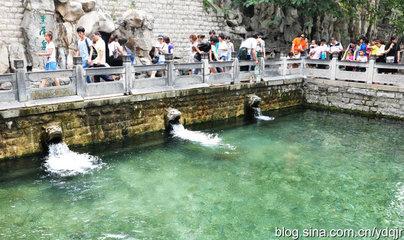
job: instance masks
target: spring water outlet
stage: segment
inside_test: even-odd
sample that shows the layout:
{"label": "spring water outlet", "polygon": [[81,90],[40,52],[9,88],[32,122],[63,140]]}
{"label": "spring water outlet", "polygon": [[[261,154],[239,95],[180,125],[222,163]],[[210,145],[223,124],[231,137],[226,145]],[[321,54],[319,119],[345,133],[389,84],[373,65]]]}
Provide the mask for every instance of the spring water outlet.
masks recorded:
{"label": "spring water outlet", "polygon": [[47,149],[50,144],[53,144],[62,142],[63,134],[62,129],[59,124],[54,123],[53,123],[43,126],[42,127],[42,135],[41,137],[42,145]]}
{"label": "spring water outlet", "polygon": [[181,117],[181,112],[178,110],[170,107],[170,108],[167,109],[167,113],[165,117],[165,120],[166,130],[171,130],[173,125],[176,125],[180,123],[179,121]]}

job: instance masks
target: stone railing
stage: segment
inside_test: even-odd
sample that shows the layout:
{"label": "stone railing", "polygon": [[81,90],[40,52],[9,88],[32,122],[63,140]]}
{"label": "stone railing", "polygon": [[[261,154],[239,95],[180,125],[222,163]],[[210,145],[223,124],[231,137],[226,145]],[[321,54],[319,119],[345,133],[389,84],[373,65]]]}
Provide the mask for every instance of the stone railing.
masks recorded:
{"label": "stone railing", "polygon": [[[370,84],[374,83],[404,86],[404,75],[379,73],[380,69],[394,69],[400,72],[404,70],[404,64],[392,64],[376,63],[372,56],[368,63],[347,62],[337,61],[335,56],[332,60],[320,60],[302,59],[290,60],[283,56],[277,60],[264,60],[260,55],[258,64],[253,61],[240,61],[235,57],[233,61],[217,62],[209,62],[205,54],[200,63],[174,63],[171,55],[166,55],[166,64],[158,65],[131,66],[130,56],[123,56],[123,67],[88,68],[83,69],[81,57],[74,58],[74,68],[70,70],[44,71],[38,72],[25,72],[22,60],[15,60],[16,72],[11,74],[0,75],[0,83],[11,82],[12,86],[10,90],[0,91],[0,109],[12,108],[13,104],[21,107],[21,103],[38,101],[42,99],[46,100],[52,98],[75,97],[80,99],[97,98],[118,95],[124,95],[173,90],[178,89],[204,87],[221,84],[235,84],[245,81],[249,82],[270,81],[293,78],[302,78],[309,77],[336,80],[361,82]],[[33,82],[39,81],[44,78],[52,78],[67,79],[67,84],[63,86],[42,88],[34,87]],[[118,80],[110,82],[86,83],[86,76],[101,75],[121,75],[122,77]],[[160,71],[162,76],[154,78],[147,77],[149,72]],[[212,68],[225,70],[219,73],[209,73]],[[189,75],[187,71],[193,71],[198,74]],[[246,67],[248,71],[239,70]]]}

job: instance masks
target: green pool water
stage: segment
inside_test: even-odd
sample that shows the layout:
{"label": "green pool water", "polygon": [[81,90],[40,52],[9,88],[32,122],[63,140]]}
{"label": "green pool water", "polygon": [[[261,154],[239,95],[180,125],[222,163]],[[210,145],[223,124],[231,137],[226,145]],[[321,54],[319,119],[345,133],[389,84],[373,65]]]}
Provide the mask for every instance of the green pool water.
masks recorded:
{"label": "green pool water", "polygon": [[346,229],[387,228],[396,229],[404,226],[404,129],[402,123],[339,114],[304,110],[277,116],[274,121],[246,121],[239,119],[194,126],[190,129],[217,135],[221,140],[218,145],[210,146],[172,137],[164,133],[150,134],[114,143],[100,144],[72,150],[82,153],[88,153],[98,158],[97,167],[87,173],[63,177],[49,172],[44,165],[44,158],[39,156],[0,162],[0,239],[280,239],[275,234],[275,228],[302,229]]}

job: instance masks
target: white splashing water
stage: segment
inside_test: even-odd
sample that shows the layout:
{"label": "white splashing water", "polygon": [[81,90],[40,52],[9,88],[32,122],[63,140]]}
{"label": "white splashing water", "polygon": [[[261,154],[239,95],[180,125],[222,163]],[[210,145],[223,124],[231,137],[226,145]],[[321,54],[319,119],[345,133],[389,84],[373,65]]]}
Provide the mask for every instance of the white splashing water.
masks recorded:
{"label": "white splashing water", "polygon": [[255,112],[255,116],[253,116],[257,119],[265,121],[271,121],[275,119],[276,118],[262,115],[261,109],[259,108],[254,108]]}
{"label": "white splashing water", "polygon": [[71,151],[65,143],[61,142],[62,143],[53,144],[49,145],[49,153],[46,159],[44,166],[48,172],[62,176],[73,176],[79,174],[85,174],[95,169],[100,169],[103,165],[98,158],[85,153],[81,154]]}
{"label": "white splashing water", "polygon": [[201,143],[202,145],[209,146],[214,146],[218,145],[221,141],[222,139],[217,136],[217,134],[211,134],[198,131],[192,131],[185,129],[183,125],[181,124],[173,124],[172,127],[173,128],[172,133],[174,136],[182,139],[189,140],[195,142]]}
{"label": "white splashing water", "polygon": [[102,239],[124,239],[128,236],[127,235],[119,234],[104,234],[105,237],[99,238]]}

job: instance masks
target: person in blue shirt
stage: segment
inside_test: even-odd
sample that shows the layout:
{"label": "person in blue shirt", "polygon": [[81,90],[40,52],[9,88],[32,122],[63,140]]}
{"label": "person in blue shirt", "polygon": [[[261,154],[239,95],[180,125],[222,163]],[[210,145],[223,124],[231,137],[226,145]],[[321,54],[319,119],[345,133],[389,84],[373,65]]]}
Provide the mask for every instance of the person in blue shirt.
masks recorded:
{"label": "person in blue shirt", "polygon": [[[82,64],[83,68],[88,68],[91,60],[89,54],[92,47],[92,41],[88,38],[85,35],[85,28],[80,26],[80,27],[77,28],[77,33],[79,37],[78,44],[78,49],[77,56],[83,57],[82,58]],[[92,83],[90,76],[88,76],[86,77],[87,83]]]}
{"label": "person in blue shirt", "polygon": [[366,56],[367,50],[367,44],[368,40],[365,38],[367,37],[361,36],[359,40],[360,44],[360,48],[358,52],[362,50],[364,50],[365,54],[366,57],[367,55]]}

